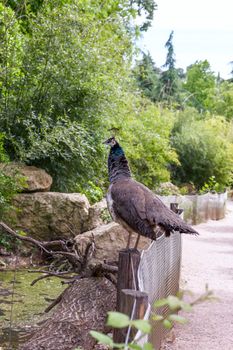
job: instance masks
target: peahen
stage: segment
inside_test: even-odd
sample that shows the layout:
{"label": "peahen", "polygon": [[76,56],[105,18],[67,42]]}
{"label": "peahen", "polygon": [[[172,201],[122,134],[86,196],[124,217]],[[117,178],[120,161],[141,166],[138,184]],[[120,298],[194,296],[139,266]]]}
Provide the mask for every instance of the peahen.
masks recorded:
{"label": "peahen", "polygon": [[110,146],[110,151],[108,159],[108,168],[110,183],[107,195],[107,202],[108,208],[113,220],[122,225],[129,233],[127,248],[129,248],[131,234],[135,231],[138,235],[134,249],[137,249],[140,235],[147,237],[154,240],[164,231],[167,236],[174,231],[179,231],[180,233],[199,234],[194,229],[187,224],[176,214],[168,208],[163,203],[152,191],[142,184],[132,179],[130,169],[122,147],[119,144],[113,136],[104,142],[105,144]]}

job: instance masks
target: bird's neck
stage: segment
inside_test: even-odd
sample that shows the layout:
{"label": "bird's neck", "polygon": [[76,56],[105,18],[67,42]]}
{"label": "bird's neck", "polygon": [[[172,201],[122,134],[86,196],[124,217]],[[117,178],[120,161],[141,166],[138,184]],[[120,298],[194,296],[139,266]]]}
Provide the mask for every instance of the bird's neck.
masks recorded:
{"label": "bird's neck", "polygon": [[126,158],[123,150],[119,144],[118,143],[113,147],[111,148],[108,159],[108,165],[109,179],[111,183],[115,182],[123,178],[130,178],[131,176],[131,172]]}

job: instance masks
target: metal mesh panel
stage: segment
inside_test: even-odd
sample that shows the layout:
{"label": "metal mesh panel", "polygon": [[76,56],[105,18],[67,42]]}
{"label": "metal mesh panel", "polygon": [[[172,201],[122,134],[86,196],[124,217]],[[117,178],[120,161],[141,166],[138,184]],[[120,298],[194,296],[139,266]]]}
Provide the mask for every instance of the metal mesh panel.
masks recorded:
{"label": "metal mesh panel", "polygon": [[[179,289],[180,268],[181,260],[181,236],[179,232],[175,232],[169,237],[165,237],[164,234],[151,244],[149,248],[142,253],[138,273],[139,289],[147,293],[149,298],[150,309],[148,311],[147,316],[150,316],[153,311],[153,305],[156,300],[164,298],[170,295],[176,295]],[[156,350],[160,348],[161,342],[167,332],[159,322],[152,321],[152,331],[149,340],[153,345]],[[168,309],[166,306],[161,308],[155,312],[164,316],[168,314]],[[143,340],[147,342],[147,339]]]}

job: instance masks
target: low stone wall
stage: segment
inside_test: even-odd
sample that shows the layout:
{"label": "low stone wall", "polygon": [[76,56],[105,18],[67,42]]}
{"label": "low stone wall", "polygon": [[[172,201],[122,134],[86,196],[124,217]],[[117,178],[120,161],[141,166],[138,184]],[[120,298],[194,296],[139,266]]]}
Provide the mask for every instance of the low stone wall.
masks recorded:
{"label": "low stone wall", "polygon": [[226,210],[227,192],[222,193],[208,193],[201,195],[187,195],[181,196],[182,195],[161,196],[158,197],[169,207],[171,203],[179,203],[179,208],[184,209],[183,215],[183,219],[189,224],[193,225],[208,221],[209,219],[214,220],[218,220],[224,218]]}

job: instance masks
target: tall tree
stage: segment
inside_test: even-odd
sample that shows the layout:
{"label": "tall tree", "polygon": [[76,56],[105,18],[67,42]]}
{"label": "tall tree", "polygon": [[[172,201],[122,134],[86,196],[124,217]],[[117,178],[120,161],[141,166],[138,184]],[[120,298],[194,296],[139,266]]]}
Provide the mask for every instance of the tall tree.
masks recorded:
{"label": "tall tree", "polygon": [[105,137],[107,120],[117,116],[127,108],[124,103],[124,95],[131,87],[130,67],[134,48],[134,38],[138,31],[135,17],[147,11],[151,18],[154,7],[154,0],[104,0],[0,0],[0,78],[0,132],[4,133],[4,145],[11,159],[19,160],[45,168],[53,176],[55,188],[64,191],[76,190],[77,183],[82,186],[90,180],[97,183],[102,173],[103,150],[100,141]]}
{"label": "tall tree", "polygon": [[143,31],[147,31],[149,27],[150,27],[154,17],[154,11],[156,10],[157,6],[157,5],[154,0],[130,0],[130,3],[133,9],[134,8],[136,7],[138,17],[139,16],[141,16],[145,18],[140,26],[140,30]]}
{"label": "tall tree", "polygon": [[[140,23],[139,27],[140,31],[146,31],[150,27],[154,17],[154,13],[157,7],[157,5],[154,0],[119,0],[115,1],[103,1],[101,7],[103,6],[106,10],[106,14],[111,14],[113,7],[118,10],[122,9],[122,11],[118,11],[122,18],[127,28],[135,29],[135,24],[132,25],[132,21],[128,21],[129,17],[133,18],[140,17]],[[46,6],[46,0],[0,0],[4,5],[9,7],[14,10],[17,17],[20,18],[22,27],[24,29],[29,30],[29,26],[28,17],[30,13],[37,14],[44,5]],[[64,5],[71,4],[73,0],[54,0],[52,4],[50,1],[50,6],[54,8],[56,7],[60,7]],[[83,2],[83,9],[89,4],[90,8],[95,8],[98,3],[94,0],[89,1],[85,0]]]}
{"label": "tall tree", "polygon": [[204,111],[211,107],[212,103],[211,98],[212,100],[212,91],[215,87],[216,79],[214,73],[211,69],[209,62],[206,60],[202,61],[197,61],[191,65],[187,68],[186,81],[183,86],[185,90],[189,92],[189,97],[187,100],[187,104],[196,108],[200,111]]}
{"label": "tall tree", "polygon": [[173,30],[170,34],[168,39],[165,45],[165,48],[167,48],[167,55],[166,60],[163,66],[162,67],[166,69],[166,70],[161,73],[161,77],[160,78],[158,87],[159,91],[159,100],[166,101],[169,103],[171,103],[175,101],[177,96],[178,88],[178,73],[175,67],[175,61],[176,63],[173,42],[174,31]]}
{"label": "tall tree", "polygon": [[174,32],[173,30],[170,34],[168,39],[166,43],[165,42],[165,47],[168,50],[165,64],[163,66],[164,68],[168,68],[168,70],[171,70],[175,68],[175,61],[176,63],[174,49],[173,44],[173,40]]}
{"label": "tall tree", "polygon": [[93,7],[89,7],[89,1],[81,1],[75,0],[58,7],[53,0],[46,0],[36,15],[29,16],[30,35],[24,34],[20,27],[18,18],[13,10],[0,4],[0,67],[3,74],[0,75],[0,131],[5,133],[5,146],[11,159],[20,160],[43,167],[53,175],[56,188],[60,190],[71,190],[76,182],[85,183],[87,175],[94,181],[102,169],[100,165],[102,154],[101,140],[105,129],[105,118],[110,117],[115,113],[122,100],[120,96],[129,80],[129,67],[131,62],[132,48],[132,37],[123,24],[121,18],[123,9],[116,7],[114,0],[105,3],[101,1],[93,3]]}
{"label": "tall tree", "polygon": [[157,91],[158,82],[161,70],[156,67],[154,62],[150,54],[151,53],[143,53],[143,56],[141,60],[137,62],[137,63],[133,71],[134,75],[136,78],[139,87],[142,91],[144,95],[154,102],[158,101],[157,100]]}

